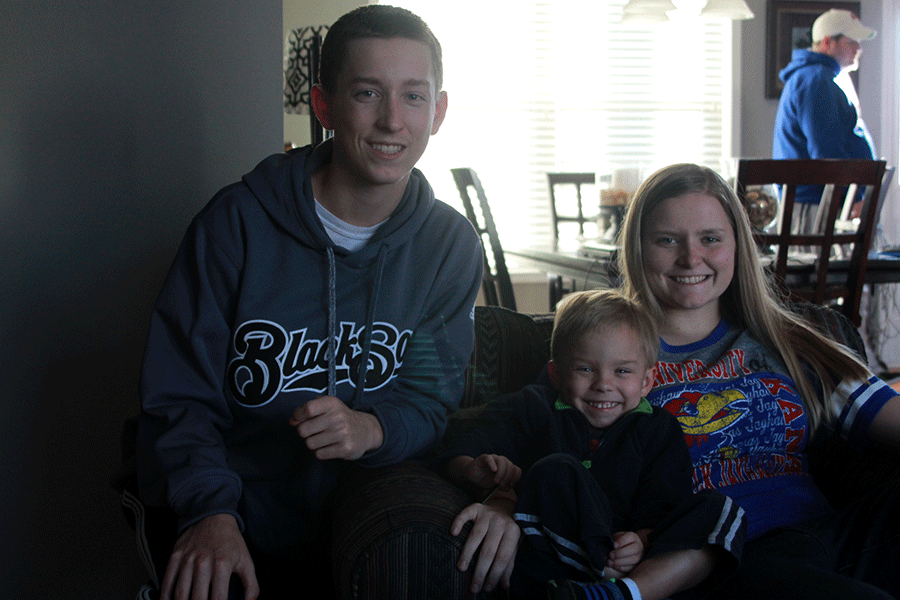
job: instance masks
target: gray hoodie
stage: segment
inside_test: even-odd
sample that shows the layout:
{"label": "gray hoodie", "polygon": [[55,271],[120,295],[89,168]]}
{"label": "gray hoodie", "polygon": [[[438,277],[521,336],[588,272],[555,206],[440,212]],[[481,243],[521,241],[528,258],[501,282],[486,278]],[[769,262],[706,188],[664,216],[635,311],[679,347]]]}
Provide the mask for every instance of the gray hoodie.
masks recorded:
{"label": "gray hoodie", "polygon": [[332,156],[330,142],[268,157],[241,181],[221,190],[195,218],[184,239],[153,312],[142,372],[137,457],[140,496],[146,504],[172,507],[179,516],[179,531],[216,512],[234,514],[250,542],[274,556],[291,557],[293,548],[322,536],[329,498],[346,460],[318,461],[288,421],[294,409],[312,398],[335,394],[351,408],[376,415],[384,431],[384,443],[355,462],[365,466],[382,466],[426,454],[442,436],[448,414],[458,406],[464,384],[464,371],[473,347],[473,312],[483,264],[481,245],[473,227],[456,210],[437,200],[421,172],[413,170],[402,201],[365,247],[354,253],[333,245],[315,212],[309,175]]}

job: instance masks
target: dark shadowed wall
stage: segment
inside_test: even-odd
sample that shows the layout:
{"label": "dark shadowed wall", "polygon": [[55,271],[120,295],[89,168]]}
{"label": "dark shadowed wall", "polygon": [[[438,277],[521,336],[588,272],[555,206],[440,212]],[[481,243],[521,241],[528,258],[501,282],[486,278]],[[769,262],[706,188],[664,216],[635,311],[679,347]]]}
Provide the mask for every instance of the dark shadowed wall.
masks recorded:
{"label": "dark shadowed wall", "polygon": [[193,0],[189,2],[120,0],[63,3],[44,0],[4,0],[0,12],[0,353],[0,598],[132,598],[145,577],[108,478],[119,464],[118,441],[122,421],[137,410],[137,381],[148,315],[163,278],[189,220],[217,189],[236,179],[282,145],[281,76],[282,0]]}

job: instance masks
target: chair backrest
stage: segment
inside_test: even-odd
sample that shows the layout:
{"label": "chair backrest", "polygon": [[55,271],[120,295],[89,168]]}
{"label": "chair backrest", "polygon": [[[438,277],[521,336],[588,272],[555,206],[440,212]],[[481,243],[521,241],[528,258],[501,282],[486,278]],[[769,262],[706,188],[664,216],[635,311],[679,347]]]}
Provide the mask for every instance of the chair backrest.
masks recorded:
{"label": "chair backrest", "polygon": [[[499,306],[516,311],[516,304],[511,280],[496,227],[483,186],[474,170],[470,168],[455,168],[451,171],[465,208],[467,218],[472,224],[481,238],[484,252],[484,271],[482,285],[485,303],[491,306]],[[478,201],[479,211],[475,211],[475,205],[469,193],[470,189],[474,189]],[[493,258],[493,269],[487,256],[487,246],[490,246]]]}
{"label": "chair backrest", "polygon": [[[584,223],[593,222],[598,218],[596,214],[585,216],[583,203],[582,186],[595,184],[596,180],[595,173],[558,172],[548,173],[547,175],[550,194],[554,241],[558,241],[560,236],[559,226],[560,222],[573,222],[578,224],[578,236],[584,238]],[[576,201],[576,207],[575,214],[560,213],[561,204],[556,193],[556,188],[561,185],[571,185],[575,187]],[[599,206],[599,198],[596,202]]]}
{"label": "chair backrest", "polygon": [[[856,225],[856,219],[859,219],[861,210],[862,202],[857,200],[858,196],[855,189],[851,188],[844,201],[844,205],[836,223],[836,229],[845,231],[855,229]],[[873,234],[871,245],[875,245],[880,231],[880,218],[883,207],[890,189],[890,185],[896,168],[891,166],[886,166],[882,180],[880,192],[877,202],[874,209],[874,217],[872,226]]]}
{"label": "chair backrest", "polygon": [[[775,184],[780,187],[779,221],[776,233],[757,232],[756,237],[761,247],[778,246],[771,268],[777,281],[794,300],[803,300],[819,304],[832,304],[841,299],[840,309],[856,326],[860,324],[859,308],[867,263],[885,168],[885,161],[828,159],[792,160],[758,159],[741,159],[738,164],[737,193],[745,199],[748,186]],[[800,208],[794,203],[797,185],[825,186],[817,220],[818,226],[809,233],[792,231],[793,214]],[[803,249],[806,258],[811,264],[809,276],[787,286],[785,282],[789,257],[803,262],[799,249]],[[851,228],[836,228],[846,198],[851,204],[857,197],[856,190],[864,190],[858,213]],[[842,260],[837,270],[834,258],[836,248],[851,245],[849,260]]]}
{"label": "chair backrest", "polygon": [[891,166],[886,166],[881,186],[880,194],[877,205],[875,209],[875,213],[874,224],[877,229],[879,225],[881,213],[886,199],[889,193],[891,184],[897,167]]}

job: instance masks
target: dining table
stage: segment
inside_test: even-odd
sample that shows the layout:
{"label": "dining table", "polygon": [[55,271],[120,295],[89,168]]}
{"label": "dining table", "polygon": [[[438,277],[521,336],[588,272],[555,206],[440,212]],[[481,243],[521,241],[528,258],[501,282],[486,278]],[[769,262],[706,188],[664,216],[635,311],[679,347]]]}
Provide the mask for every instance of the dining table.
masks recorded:
{"label": "dining table", "polygon": [[[524,270],[531,270],[564,277],[577,283],[579,289],[615,287],[619,285],[618,250],[613,244],[590,244],[562,247],[555,245],[542,245],[504,250],[510,263]],[[869,361],[876,365],[885,365],[878,346],[874,341],[886,324],[880,321],[881,313],[874,304],[879,301],[880,296],[875,293],[876,287],[885,284],[900,284],[900,251],[869,253],[864,280],[870,287],[870,306],[860,333],[869,340],[873,355]],[[814,265],[811,259],[801,256],[788,259],[786,283],[799,283],[814,276]],[[832,259],[829,264],[829,274],[836,279],[846,278],[848,261]],[[761,255],[761,262],[771,261],[771,257]]]}
{"label": "dining table", "polygon": [[[549,245],[504,250],[504,254],[512,258],[519,267],[574,279],[584,289],[617,286],[619,281],[618,252],[614,248],[600,249],[594,246],[574,247],[560,247]],[[900,284],[900,253],[873,252],[869,256],[866,267],[865,284]],[[814,271],[813,261],[801,255],[793,258],[789,256],[787,277],[789,283],[812,275]],[[838,278],[847,274],[847,261],[833,259],[830,263],[829,272]],[[764,256],[760,259],[764,262],[769,258]]]}

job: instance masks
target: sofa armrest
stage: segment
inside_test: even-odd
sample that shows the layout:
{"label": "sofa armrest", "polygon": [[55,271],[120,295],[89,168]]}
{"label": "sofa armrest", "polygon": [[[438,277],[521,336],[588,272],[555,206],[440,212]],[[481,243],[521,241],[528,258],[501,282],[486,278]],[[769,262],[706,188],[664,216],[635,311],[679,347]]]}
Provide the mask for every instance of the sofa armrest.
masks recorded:
{"label": "sofa armrest", "polygon": [[458,513],[471,502],[468,495],[421,464],[404,463],[399,465],[374,469],[354,468],[342,481],[335,495],[332,538],[332,561],[339,599],[363,600],[393,598],[459,599],[465,596],[470,585],[471,571],[462,574],[456,567],[459,554],[471,528],[468,524],[458,536],[452,536],[450,530],[452,522]]}

